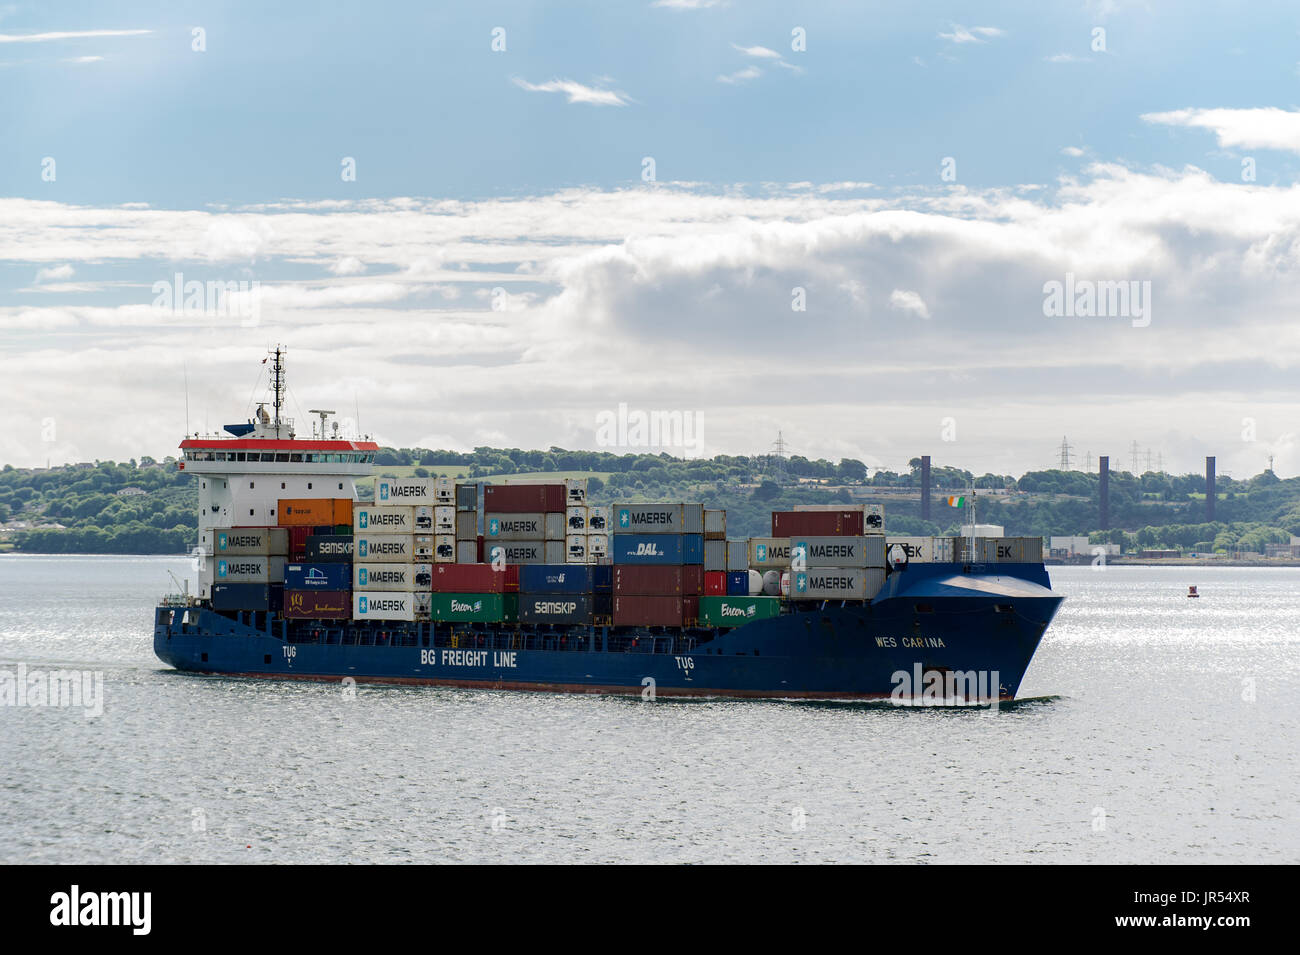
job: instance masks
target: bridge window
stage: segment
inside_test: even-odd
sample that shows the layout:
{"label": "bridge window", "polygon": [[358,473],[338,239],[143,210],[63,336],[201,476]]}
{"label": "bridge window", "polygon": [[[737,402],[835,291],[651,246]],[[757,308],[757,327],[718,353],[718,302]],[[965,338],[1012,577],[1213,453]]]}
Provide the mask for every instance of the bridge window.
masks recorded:
{"label": "bridge window", "polygon": [[249,482],[249,487],[250,489],[254,488],[254,482],[252,481]]}
{"label": "bridge window", "polygon": [[263,462],[274,462],[276,456],[272,453],[264,452],[260,454],[260,460]]}
{"label": "bridge window", "polygon": [[301,453],[291,453],[289,458],[290,462],[295,463],[302,463],[302,457]]}

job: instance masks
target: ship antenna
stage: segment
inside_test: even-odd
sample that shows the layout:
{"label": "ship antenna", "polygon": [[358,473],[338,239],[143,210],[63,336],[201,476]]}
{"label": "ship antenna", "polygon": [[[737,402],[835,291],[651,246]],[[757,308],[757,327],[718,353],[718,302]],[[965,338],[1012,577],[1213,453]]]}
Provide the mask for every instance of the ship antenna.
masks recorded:
{"label": "ship antenna", "polygon": [[281,412],[284,401],[285,377],[281,347],[277,345],[274,352],[273,374],[274,378],[274,399],[275,425],[278,437],[280,437],[281,419]]}

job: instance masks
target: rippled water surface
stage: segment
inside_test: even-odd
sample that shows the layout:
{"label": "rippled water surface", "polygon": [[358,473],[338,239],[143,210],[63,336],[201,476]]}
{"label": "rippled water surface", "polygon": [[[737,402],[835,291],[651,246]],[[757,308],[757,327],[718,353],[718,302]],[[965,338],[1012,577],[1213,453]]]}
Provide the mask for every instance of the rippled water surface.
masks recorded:
{"label": "rippled water surface", "polygon": [[[1021,702],[997,712],[775,702],[682,702],[426,688],[362,687],[350,702],[337,685],[203,678],[169,671],[152,654],[151,612],[156,597],[189,567],[184,559],[112,557],[0,557],[0,669],[66,668],[103,673],[105,712],[96,718],[72,708],[0,706],[0,862],[501,862],[505,861],[772,862],[1300,862],[1300,756],[1300,570],[1163,567],[1052,568],[1054,586],[1069,597],[1023,681]],[[1202,599],[1186,599],[1187,585],[1198,584]]]}

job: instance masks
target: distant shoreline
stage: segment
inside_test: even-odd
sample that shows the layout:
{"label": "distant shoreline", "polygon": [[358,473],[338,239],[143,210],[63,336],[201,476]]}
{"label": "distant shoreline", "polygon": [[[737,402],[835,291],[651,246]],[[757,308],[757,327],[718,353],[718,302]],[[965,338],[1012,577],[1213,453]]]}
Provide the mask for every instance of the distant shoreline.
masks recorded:
{"label": "distant shoreline", "polygon": [[[1107,566],[1140,566],[1161,567],[1184,566],[1213,567],[1220,566],[1237,568],[1248,567],[1300,568],[1300,558],[1213,559],[1197,557],[1163,558],[1141,558],[1107,557],[1105,562]],[[1092,558],[1076,560],[1051,559],[1043,561],[1047,567],[1072,566],[1092,566]]]}

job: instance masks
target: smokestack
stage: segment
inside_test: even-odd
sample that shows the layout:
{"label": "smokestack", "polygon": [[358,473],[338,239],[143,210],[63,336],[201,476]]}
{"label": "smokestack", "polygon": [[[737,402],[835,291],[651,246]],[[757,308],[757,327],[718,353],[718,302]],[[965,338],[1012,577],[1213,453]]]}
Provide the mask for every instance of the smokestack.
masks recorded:
{"label": "smokestack", "polygon": [[930,520],[931,508],[930,492],[931,486],[931,457],[926,455],[921,457],[921,480],[922,484],[921,497],[921,519]]}
{"label": "smokestack", "polygon": [[1215,498],[1216,494],[1215,479],[1215,471],[1216,459],[1212,456],[1207,456],[1205,469],[1206,485],[1206,522],[1213,522],[1215,518]]}
{"label": "smokestack", "polygon": [[1109,456],[1100,456],[1099,461],[1099,527],[1103,530],[1109,530]]}

